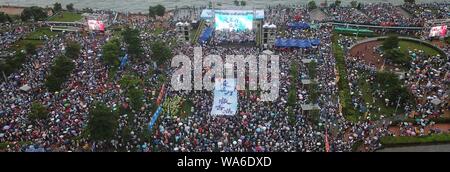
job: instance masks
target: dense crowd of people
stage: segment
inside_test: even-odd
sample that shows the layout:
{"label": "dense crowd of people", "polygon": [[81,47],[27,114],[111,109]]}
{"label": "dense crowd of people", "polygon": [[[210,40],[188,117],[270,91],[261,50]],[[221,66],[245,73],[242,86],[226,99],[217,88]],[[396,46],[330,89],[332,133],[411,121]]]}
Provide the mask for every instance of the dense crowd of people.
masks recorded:
{"label": "dense crowd of people", "polygon": [[[26,151],[30,146],[43,151],[138,151],[151,152],[155,151],[172,152],[263,152],[354,151],[357,143],[362,143],[361,151],[374,151],[380,147],[380,138],[390,134],[387,129],[391,123],[381,115],[380,119],[373,119],[368,115],[362,115],[360,122],[349,122],[345,117],[340,106],[336,60],[332,51],[332,26],[324,23],[313,29],[285,29],[288,23],[301,21],[311,23],[308,9],[300,6],[277,6],[268,8],[265,12],[265,21],[282,27],[277,31],[277,38],[320,39],[320,45],[305,49],[274,49],[273,53],[280,57],[280,81],[279,96],[275,101],[267,102],[260,101],[260,91],[243,90],[238,92],[238,112],[232,116],[210,116],[214,96],[212,91],[175,91],[165,77],[171,77],[176,68],[156,66],[150,44],[141,43],[144,59],[132,58],[125,68],[111,74],[109,67],[102,62],[102,46],[119,35],[110,30],[102,34],[92,33],[62,33],[57,36],[44,40],[44,45],[38,48],[35,54],[28,55],[27,60],[18,71],[7,76],[7,82],[0,82],[0,143],[9,143],[3,151]],[[412,64],[403,82],[417,99],[415,106],[408,106],[404,109],[419,118],[418,123],[424,127],[430,123],[432,117],[437,117],[448,109],[448,86],[450,82],[449,64],[448,59],[443,59],[438,56],[427,56],[420,52],[411,52]],[[184,43],[172,44],[176,37],[175,23],[179,21],[197,20],[191,15],[199,15],[200,9],[191,8],[169,13],[165,16],[157,19],[139,15],[125,14],[116,15],[110,11],[96,11],[99,15],[107,17],[112,27],[129,26],[140,30],[139,40],[144,41],[158,40],[169,46],[174,55],[183,54],[193,59],[195,45]],[[348,22],[379,24],[383,22],[391,22],[395,25],[408,26],[418,25],[417,20],[403,17],[394,6],[387,4],[370,4],[363,7],[364,14],[353,8],[338,7],[324,9],[328,13],[332,13],[333,20]],[[340,37],[339,44],[344,49],[346,65],[353,107],[360,112],[379,113],[379,108],[373,105],[364,103],[358,81],[363,80],[372,85],[377,70],[373,64],[367,64],[359,57],[348,57],[348,48],[358,41],[353,37]],[[230,43],[252,41],[256,40],[254,31],[238,32],[215,31],[215,39],[219,44],[202,44],[203,57],[212,54],[223,58],[227,55],[262,55],[264,50],[254,46],[224,46]],[[103,102],[115,111],[119,111],[117,130],[112,140],[92,141],[84,134],[89,118],[89,112],[96,102]],[[64,53],[69,42],[75,42],[81,45],[80,56],[70,60],[76,65],[68,80],[64,83],[61,91],[49,92],[44,83],[56,58]],[[162,85],[166,86],[165,98],[181,97],[185,101],[192,102],[191,112],[186,116],[176,116],[165,111],[159,117],[154,129],[149,131],[148,125],[153,114],[157,95]],[[126,89],[121,87],[120,80],[133,74],[146,85],[143,89],[145,100],[141,109],[130,109],[130,98],[125,95]],[[29,31],[25,28],[11,25],[10,31],[1,33],[1,49],[7,49]],[[47,108],[49,115],[47,120],[31,120],[29,116],[32,102],[39,102]],[[304,104],[316,104],[319,108],[316,117],[313,112],[302,109]],[[315,76],[311,76],[306,59],[317,62]],[[294,105],[288,105],[291,89],[294,90],[296,101]],[[312,88],[299,81],[308,79],[314,80],[316,87]],[[373,97],[384,99],[384,92],[380,90],[373,93]],[[294,64],[298,65],[298,76],[291,76],[291,71]],[[310,89],[315,89],[319,94],[315,101]],[[23,85],[31,86],[31,91],[20,90]],[[402,129],[410,130],[408,124],[401,123]],[[155,28],[163,28],[161,33],[154,34]],[[121,41],[120,45],[123,51],[125,46]],[[449,51],[448,46],[443,48],[445,52]],[[203,74],[209,69],[203,68]]]}

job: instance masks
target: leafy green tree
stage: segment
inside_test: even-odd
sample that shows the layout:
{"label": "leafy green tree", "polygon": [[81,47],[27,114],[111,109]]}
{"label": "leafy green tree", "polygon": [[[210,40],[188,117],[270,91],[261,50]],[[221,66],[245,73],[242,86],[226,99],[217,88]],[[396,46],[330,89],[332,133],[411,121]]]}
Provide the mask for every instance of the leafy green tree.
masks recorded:
{"label": "leafy green tree", "polygon": [[240,0],[240,5],[242,6],[246,6],[246,1],[242,0],[241,2]]}
{"label": "leafy green tree", "polygon": [[379,90],[383,90],[385,93],[386,98],[391,102],[390,106],[394,108],[397,104],[397,101],[400,100],[400,108],[403,108],[405,104],[409,104],[413,101],[413,97],[409,91],[404,87],[403,87],[401,82],[399,78],[396,74],[389,72],[377,72],[374,82],[375,82],[377,87],[376,89]]}
{"label": "leafy green tree", "polygon": [[117,117],[112,111],[110,107],[109,109],[104,103],[97,103],[90,109],[89,114],[90,119],[89,119],[87,128],[90,138],[91,139],[96,141],[109,140],[113,139],[115,132],[116,131],[118,126]]}
{"label": "leafy green tree", "polygon": [[383,57],[387,59],[393,63],[401,65],[405,67],[408,67],[410,65],[410,61],[406,55],[402,51],[401,53],[400,49],[396,48],[397,49],[392,49],[386,50],[384,51],[384,55]]}
{"label": "leafy green tree", "polygon": [[166,62],[167,59],[171,58],[172,54],[171,50],[167,45],[160,41],[156,41],[151,45],[151,49],[153,57],[154,60],[160,65]]}
{"label": "leafy green tree", "polygon": [[53,10],[56,12],[60,12],[62,10],[62,6],[61,3],[55,3],[53,6]]}
{"label": "leafy green tree", "polygon": [[150,6],[149,9],[149,17],[155,18],[156,16],[156,12],[154,7],[152,6]]}
{"label": "leafy green tree", "polygon": [[0,23],[11,22],[12,22],[12,20],[10,16],[9,15],[2,12],[0,12]]}
{"label": "leafy green tree", "polygon": [[351,1],[351,3],[350,3],[353,8],[357,8],[358,4],[358,2],[356,1]]}
{"label": "leafy green tree", "polygon": [[30,119],[34,120],[41,119],[47,119],[49,116],[47,108],[45,106],[38,102],[33,102],[31,106],[30,115],[29,114]]}
{"label": "leafy green tree", "polygon": [[310,10],[312,10],[317,8],[317,5],[315,1],[313,0],[314,1],[310,1],[308,4],[309,11]]}
{"label": "leafy green tree", "polygon": [[31,55],[36,53],[36,45],[31,43],[27,43],[25,46],[25,50],[28,55]]}
{"label": "leafy green tree", "polygon": [[334,3],[336,7],[340,7],[342,2],[341,0],[336,0],[335,3]]}
{"label": "leafy green tree", "polygon": [[48,75],[45,84],[47,86],[48,90],[53,92],[61,90],[61,88],[63,84],[68,78],[75,67],[75,66],[74,62],[70,59],[64,56],[60,56],[55,60],[55,64],[51,67],[50,71],[50,75]]}
{"label": "leafy green tree", "polygon": [[116,39],[114,39],[109,41],[102,47],[103,53],[103,62],[108,65],[112,67],[116,67],[118,66],[120,62],[119,60],[120,48],[120,44],[118,40]]}
{"label": "leafy green tree", "polygon": [[71,3],[66,5],[66,9],[69,11],[74,11],[74,5],[75,4]]}
{"label": "leafy green tree", "polygon": [[297,101],[297,93],[296,89],[290,89],[288,93],[288,97],[287,104],[290,106],[295,106],[295,105]]}
{"label": "leafy green tree", "polygon": [[133,75],[126,75],[122,77],[122,78],[119,82],[120,85],[123,89],[128,90],[132,88],[139,87],[142,83],[142,81],[140,79]]}
{"label": "leafy green tree", "polygon": [[310,62],[308,65],[308,69],[309,75],[311,79],[315,79],[317,75],[317,63],[314,61]]}
{"label": "leafy green tree", "polygon": [[66,57],[68,57],[74,59],[78,57],[79,57],[81,48],[80,44],[79,44],[75,42],[69,42],[67,46],[65,52]]}
{"label": "leafy green tree", "polygon": [[122,34],[124,41],[128,46],[127,45],[127,50],[128,54],[134,58],[136,57],[140,57],[142,55],[143,51],[140,45],[141,45],[140,43],[139,30],[135,29],[127,28],[122,33]]}
{"label": "leafy green tree", "polygon": [[156,15],[159,16],[164,16],[166,8],[165,10],[165,7],[159,4],[155,6],[154,9]]}
{"label": "leafy green tree", "polygon": [[41,21],[46,19],[47,18],[47,14],[43,8],[35,6],[30,7],[24,8],[24,9],[21,14],[21,20],[23,21],[27,21],[31,19],[35,20],[36,21]]}
{"label": "leafy green tree", "polygon": [[239,6],[239,1],[237,0],[235,0],[233,1],[235,6]]}
{"label": "leafy green tree", "polygon": [[394,35],[390,35],[389,37],[384,40],[382,44],[382,48],[383,50],[387,50],[397,48],[399,47],[399,41],[398,36]]}
{"label": "leafy green tree", "polygon": [[134,110],[138,110],[143,106],[144,102],[143,103],[144,97],[144,91],[141,89],[137,87],[132,87],[134,88],[130,88],[127,93],[127,96],[130,100],[130,104],[131,106]]}

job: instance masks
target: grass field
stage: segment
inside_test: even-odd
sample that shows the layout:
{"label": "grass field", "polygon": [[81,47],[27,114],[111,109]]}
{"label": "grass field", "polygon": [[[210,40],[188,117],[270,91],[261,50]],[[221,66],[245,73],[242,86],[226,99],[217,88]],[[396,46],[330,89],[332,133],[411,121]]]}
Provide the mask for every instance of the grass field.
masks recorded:
{"label": "grass field", "polygon": [[386,136],[382,138],[381,139],[381,144],[386,147],[400,146],[407,145],[431,144],[440,143],[450,143],[450,134],[432,134],[434,135],[422,136]]}
{"label": "grass field", "polygon": [[36,46],[39,46],[43,44],[43,41],[39,39],[45,35],[49,36],[50,37],[57,35],[57,33],[50,31],[51,30],[47,27],[40,27],[42,28],[38,28],[33,32],[29,33],[25,38],[15,43],[14,48],[15,50],[19,51],[25,48],[25,44],[26,46],[29,42],[30,43]]}
{"label": "grass field", "polygon": [[438,51],[424,44],[420,44],[416,42],[403,40],[400,40],[399,44],[400,48],[401,51],[406,54],[410,54],[407,52],[410,50],[423,50],[426,55],[433,56],[438,55],[439,53]]}
{"label": "grass field", "polygon": [[56,14],[52,17],[49,18],[49,21],[68,22],[75,22],[81,20],[82,18],[81,14],[76,13],[72,12],[62,12],[57,14]]}

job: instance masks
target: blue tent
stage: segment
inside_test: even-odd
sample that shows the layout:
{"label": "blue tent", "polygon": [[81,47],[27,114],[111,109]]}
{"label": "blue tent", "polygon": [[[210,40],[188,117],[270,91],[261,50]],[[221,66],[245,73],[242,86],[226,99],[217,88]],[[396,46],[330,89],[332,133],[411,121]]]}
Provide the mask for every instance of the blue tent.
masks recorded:
{"label": "blue tent", "polygon": [[296,29],[300,30],[309,29],[310,27],[310,25],[304,22],[294,22],[292,23],[288,23],[287,26],[292,29]]}
{"label": "blue tent", "polygon": [[204,43],[208,41],[212,35],[213,32],[213,28],[209,27],[207,27],[207,29],[206,27],[200,36],[199,39],[199,43]]}

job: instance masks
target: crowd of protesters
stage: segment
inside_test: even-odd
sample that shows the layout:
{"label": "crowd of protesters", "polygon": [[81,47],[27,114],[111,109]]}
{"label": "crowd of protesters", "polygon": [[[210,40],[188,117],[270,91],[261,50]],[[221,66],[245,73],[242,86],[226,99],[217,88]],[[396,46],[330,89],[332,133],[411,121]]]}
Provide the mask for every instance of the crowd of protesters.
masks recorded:
{"label": "crowd of protesters", "polygon": [[[165,111],[159,117],[154,129],[149,131],[148,125],[152,116],[159,87],[163,76],[171,77],[175,68],[155,66],[150,44],[141,44],[145,60],[131,59],[126,69],[120,70],[112,76],[109,67],[102,62],[102,46],[116,35],[110,32],[99,34],[64,33],[44,41],[44,45],[31,55],[18,71],[6,77],[8,82],[0,82],[0,143],[9,143],[4,151],[25,151],[30,146],[48,151],[138,151],[201,152],[210,151],[225,152],[236,151],[255,152],[278,151],[352,151],[356,142],[361,142],[365,151],[373,151],[380,147],[380,138],[388,134],[389,121],[369,119],[351,123],[345,119],[339,104],[336,69],[336,60],[332,51],[332,26],[327,24],[320,24],[318,28],[301,30],[289,29],[280,29],[278,38],[320,39],[320,45],[305,49],[274,49],[273,53],[280,56],[280,95],[275,101],[269,102],[260,101],[260,92],[243,90],[238,93],[238,112],[232,116],[210,116],[214,96],[212,91],[174,91],[169,82],[163,82],[167,85],[166,97],[179,97],[192,102],[191,113],[187,116],[175,116]],[[410,111],[415,111],[425,125],[433,115],[440,114],[448,108],[448,86],[450,79],[448,62],[436,56],[430,57],[416,52],[404,82],[417,99],[417,106]],[[113,139],[95,142],[83,135],[89,118],[89,111],[95,102],[103,102],[114,110],[128,109],[130,101],[121,87],[119,81],[132,73],[147,84],[143,89],[146,100],[142,108],[121,112],[118,119],[118,127]],[[111,26],[130,26],[141,30],[139,37],[141,41],[160,40],[170,46],[173,55],[183,54],[193,59],[195,45],[179,43],[173,46],[171,41],[175,39],[175,22],[189,20],[190,15],[199,13],[198,9],[193,8],[181,13],[176,12],[157,19],[152,19],[138,15],[119,15]],[[79,43],[81,48],[79,57],[74,58],[75,67],[68,80],[64,83],[61,91],[55,92],[48,91],[44,82],[56,57],[64,53],[67,43],[73,41]],[[370,18],[376,16],[377,21],[356,16],[346,9],[330,10],[338,20],[361,21],[372,23],[393,22],[399,25],[416,25],[415,21],[400,16],[391,5],[374,4],[363,7]],[[359,57],[348,57],[346,64],[354,108],[376,112],[378,108],[361,103],[361,90],[356,82],[361,79],[361,71],[367,71],[370,84],[376,69],[370,64],[364,64]],[[266,10],[266,20],[284,28],[288,23],[300,21],[311,23],[309,10],[303,7],[292,7],[276,6]],[[223,58],[227,55],[263,55],[263,50],[254,46],[219,46],[215,44],[203,44],[203,57],[212,54]],[[29,115],[32,102],[39,102],[46,106],[49,113],[48,120],[30,120]],[[312,100],[311,88],[297,81],[315,78],[317,87],[313,88],[319,93],[317,100]],[[304,111],[301,105],[315,102],[319,107],[317,119],[313,120],[312,112]],[[317,62],[317,74],[311,78],[305,59],[309,59]],[[12,43],[21,33],[8,33],[2,33],[2,41]],[[215,32],[221,41],[242,41],[242,37],[234,39],[229,33],[222,34]],[[346,49],[357,41],[352,38],[343,38],[338,41]],[[293,106],[288,104],[289,92],[293,87],[295,91],[297,100]],[[299,76],[290,76],[293,64],[298,64]],[[157,25],[164,30],[158,34],[151,33]],[[31,91],[24,91],[19,88],[25,85],[31,86]],[[385,95],[381,92],[374,93],[374,97]],[[436,107],[437,98],[442,102]]]}

